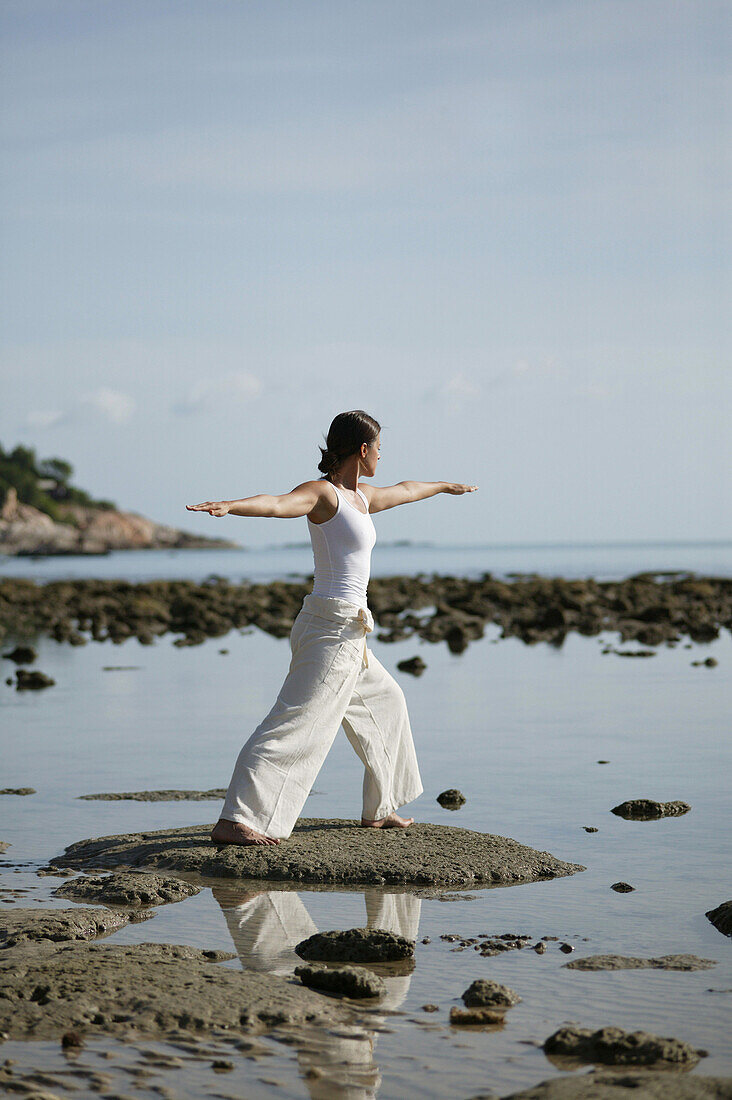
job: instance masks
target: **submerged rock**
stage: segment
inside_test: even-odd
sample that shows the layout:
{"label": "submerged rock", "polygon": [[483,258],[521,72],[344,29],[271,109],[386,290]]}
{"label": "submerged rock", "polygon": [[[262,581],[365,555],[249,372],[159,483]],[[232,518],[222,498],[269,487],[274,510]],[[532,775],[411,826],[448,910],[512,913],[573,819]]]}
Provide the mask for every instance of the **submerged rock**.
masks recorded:
{"label": "submerged rock", "polygon": [[444,808],[456,810],[466,802],[466,798],[460,790],[456,789],[447,789],[437,796],[436,801]]}
{"label": "submerged rock", "polygon": [[642,958],[617,955],[596,955],[577,959],[563,965],[565,968],[587,971],[638,969],[656,969],[680,971],[692,971],[708,969],[717,965],[717,961],[702,958],[689,954],[678,954],[655,957]]}
{"label": "submerged rock", "polygon": [[111,906],[134,907],[154,906],[179,901],[199,893],[200,888],[182,880],[150,873],[116,872],[109,875],[79,876],[53,890],[54,896],[76,900],[87,900]]}
{"label": "submerged rock", "polygon": [[37,659],[37,652],[32,646],[24,645],[16,645],[14,649],[8,653],[2,654],[2,657],[12,661],[18,665],[31,664]]}
{"label": "submerged rock", "polygon": [[481,1007],[508,1008],[520,1002],[521,998],[515,991],[497,981],[486,979],[477,979],[462,993],[462,1000],[467,1007]]}
{"label": "submerged rock", "polygon": [[38,670],[29,670],[22,668],[18,668],[16,672],[16,690],[40,690],[55,685],[56,681],[52,678]]}
{"label": "submerged rock", "polygon": [[479,1006],[462,1009],[454,1005],[450,1010],[450,1023],[454,1025],[474,1025],[503,1024],[505,1019],[505,1009],[487,1006]]}
{"label": "submerged rock", "polygon": [[344,961],[362,963],[390,962],[413,957],[415,949],[415,941],[406,938],[393,931],[378,929],[354,928],[353,929],[329,931],[316,933],[296,945],[295,950],[300,957],[310,961]]}
{"label": "submerged rock", "polygon": [[0,958],[0,1028],[12,1038],[41,1040],[56,1037],[71,1029],[83,1029],[85,1034],[108,1033],[123,1037],[162,1037],[183,1030],[195,1033],[260,1031],[276,1025],[309,1022],[331,1025],[350,1019],[344,1006],[274,975],[214,966],[216,962],[237,957],[229,952],[199,950],[188,946],[165,944],[69,944],[17,949]]}
{"label": "submerged rock", "polygon": [[108,935],[129,923],[131,917],[120,912],[89,908],[55,909],[33,908],[0,913],[0,949],[15,948],[20,944],[47,941],[57,942],[81,940],[89,940]]}
{"label": "submerged rock", "polygon": [[406,829],[364,829],[354,820],[300,819],[291,836],[278,845],[262,846],[214,845],[209,838],[210,825],[119,835],[81,841],[67,848],[64,854],[51,860],[51,865],[80,868],[152,867],[191,872],[211,877],[323,883],[342,883],[469,886],[529,882],[574,874],[585,867],[559,860],[547,852],[536,851],[514,840],[450,826],[417,823]]}
{"label": "submerged rock", "polygon": [[107,801],[126,800],[151,802],[189,800],[193,801],[223,799],[226,793],[226,789],[192,790],[183,790],[170,789],[166,790],[131,792],[105,792],[76,796],[81,800],[98,800]]}
{"label": "submerged rock", "polygon": [[421,676],[427,667],[427,665],[419,655],[415,657],[401,661],[397,663],[397,668],[401,671],[409,673],[417,677]]}
{"label": "submerged rock", "polygon": [[732,1100],[732,1078],[706,1077],[700,1075],[681,1073],[675,1074],[654,1072],[653,1070],[624,1072],[596,1070],[590,1073],[572,1077],[567,1076],[555,1077],[530,1088],[504,1096],[502,1100]]}
{"label": "submerged rock", "polygon": [[352,998],[369,998],[383,995],[386,991],[386,986],[383,980],[375,974],[355,966],[341,966],[337,967],[313,966],[297,966],[294,971],[305,986],[327,992],[339,993]]}
{"label": "submerged rock", "polygon": [[698,1062],[702,1053],[684,1041],[673,1038],[661,1037],[641,1031],[628,1032],[616,1027],[606,1027],[596,1030],[571,1026],[559,1028],[545,1042],[542,1047],[547,1054],[569,1057],[587,1063],[602,1063],[612,1065],[654,1065],[661,1064],[693,1066]]}
{"label": "submerged rock", "polygon": [[732,936],[732,900],[722,903],[714,909],[707,911],[705,915],[715,927],[720,932],[724,935]]}
{"label": "submerged rock", "polygon": [[626,801],[612,808],[611,812],[627,820],[652,820],[670,816],[679,816],[685,814],[691,810],[691,806],[682,801],[658,802],[652,799],[640,798]]}

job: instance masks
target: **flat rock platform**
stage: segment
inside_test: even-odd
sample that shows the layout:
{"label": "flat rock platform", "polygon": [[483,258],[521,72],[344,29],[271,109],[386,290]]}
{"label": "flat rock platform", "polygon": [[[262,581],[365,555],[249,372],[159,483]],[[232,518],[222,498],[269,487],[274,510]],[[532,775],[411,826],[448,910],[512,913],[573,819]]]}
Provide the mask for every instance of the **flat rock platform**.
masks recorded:
{"label": "flat rock platform", "polygon": [[50,862],[60,868],[165,868],[215,878],[234,878],[328,884],[338,883],[413,886],[509,885],[567,876],[586,869],[581,865],[560,860],[547,852],[538,851],[509,838],[443,825],[415,824],[406,829],[368,829],[351,820],[301,819],[289,838],[271,846],[215,845],[210,839],[211,824],[119,835],[78,841]]}

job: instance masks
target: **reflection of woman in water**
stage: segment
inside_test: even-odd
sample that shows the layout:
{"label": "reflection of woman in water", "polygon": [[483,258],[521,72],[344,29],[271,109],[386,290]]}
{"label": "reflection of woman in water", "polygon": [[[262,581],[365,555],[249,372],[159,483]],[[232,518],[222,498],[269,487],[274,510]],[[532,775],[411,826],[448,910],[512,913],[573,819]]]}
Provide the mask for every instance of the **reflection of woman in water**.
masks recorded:
{"label": "reflection of woman in water", "polygon": [[307,516],[314,557],[314,584],[294,622],[290,638],[291,666],[274,706],[240,750],[222,811],[210,837],[217,843],[272,845],[289,836],[341,723],[365,768],[361,826],[378,828],[410,826],[414,818],[401,818],[395,810],[416,798],[423,790],[418,768],[404,694],[398,684],[366,646],[366,636],[375,624],[366,603],[371,551],[377,537],[370,514],[445,492],[459,496],[478,487],[444,482],[403,482],[389,487],[359,486],[359,478],[374,476],[380,453],[380,424],[362,410],[341,413],[332,421],[318,467],[324,475],[320,480],[306,481],[282,496],[260,495],[234,501],[207,502],[186,507],[220,517],[226,515],[287,518]]}

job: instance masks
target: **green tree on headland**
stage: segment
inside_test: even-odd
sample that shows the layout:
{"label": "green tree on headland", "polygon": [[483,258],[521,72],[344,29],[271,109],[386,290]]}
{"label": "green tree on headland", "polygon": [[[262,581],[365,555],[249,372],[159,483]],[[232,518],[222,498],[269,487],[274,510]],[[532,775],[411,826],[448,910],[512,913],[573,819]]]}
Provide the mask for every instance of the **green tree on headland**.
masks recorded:
{"label": "green tree on headland", "polygon": [[18,445],[12,451],[6,452],[0,442],[0,508],[4,503],[9,489],[14,488],[21,503],[28,504],[47,514],[56,521],[68,521],[63,505],[77,504],[100,509],[116,509],[115,503],[104,500],[96,500],[83,490],[70,485],[74,467],[67,461],[58,457],[38,459],[34,449]]}

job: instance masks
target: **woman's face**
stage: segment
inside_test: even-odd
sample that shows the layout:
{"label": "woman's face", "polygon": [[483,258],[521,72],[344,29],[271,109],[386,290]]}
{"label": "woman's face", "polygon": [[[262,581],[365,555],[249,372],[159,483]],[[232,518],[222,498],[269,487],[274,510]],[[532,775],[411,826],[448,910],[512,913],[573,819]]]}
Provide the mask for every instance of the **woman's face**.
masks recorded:
{"label": "woman's face", "polygon": [[361,468],[363,476],[370,477],[374,476],[380,455],[380,434],[376,440],[367,445],[365,457],[363,455],[363,448],[362,446]]}

